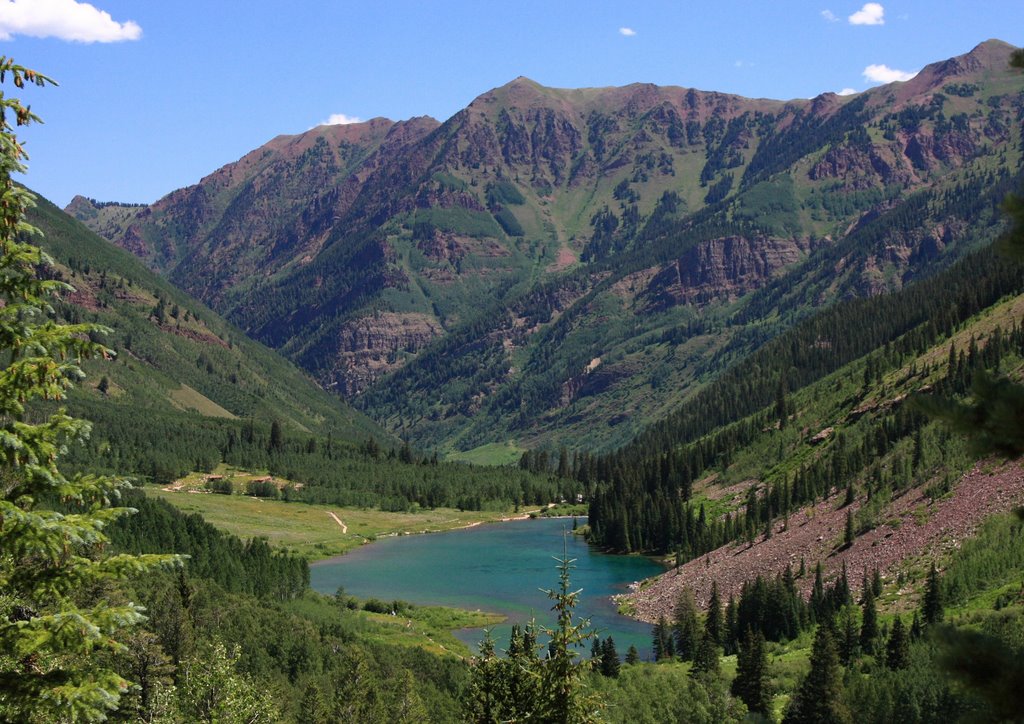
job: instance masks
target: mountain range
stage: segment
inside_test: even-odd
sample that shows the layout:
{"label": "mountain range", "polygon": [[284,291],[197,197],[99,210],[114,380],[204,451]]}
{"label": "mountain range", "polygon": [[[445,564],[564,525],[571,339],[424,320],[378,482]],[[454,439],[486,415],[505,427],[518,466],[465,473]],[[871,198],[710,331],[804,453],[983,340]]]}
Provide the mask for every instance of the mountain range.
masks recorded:
{"label": "mountain range", "polygon": [[488,92],[443,123],[427,117],[318,127],[294,136],[283,136],[146,207],[74,198],[66,211],[300,366],[399,436],[449,452],[508,442],[512,449],[570,447],[595,450],[616,448],[671,412],[724,369],[817,310],[839,301],[897,290],[948,266],[999,235],[1001,197],[1021,181],[1024,76],[1007,68],[1013,46],[991,39],[964,55],[928,65],[912,79],[852,95],[781,101],[646,84],[596,89],[552,89],[522,77]]}

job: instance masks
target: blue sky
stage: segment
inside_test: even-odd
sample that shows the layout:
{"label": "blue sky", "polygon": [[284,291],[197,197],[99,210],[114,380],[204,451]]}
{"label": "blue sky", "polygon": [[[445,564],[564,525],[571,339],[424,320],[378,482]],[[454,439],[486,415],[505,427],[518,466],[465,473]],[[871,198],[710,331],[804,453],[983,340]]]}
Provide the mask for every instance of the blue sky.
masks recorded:
{"label": "blue sky", "polygon": [[611,86],[647,82],[782,99],[814,96],[824,91],[861,90],[968,50],[989,37],[1024,45],[1024,3],[1019,0],[864,2],[757,0],[607,2],[567,0],[348,1],[182,0],[0,0],[0,52],[57,79],[61,87],[22,93],[46,124],[21,132],[31,156],[27,184],[62,206],[78,193],[102,200],[149,202],[202,177],[280,134],[300,133],[322,122],[382,116],[397,120],[425,114],[445,120],[482,93],[521,75],[553,87]]}

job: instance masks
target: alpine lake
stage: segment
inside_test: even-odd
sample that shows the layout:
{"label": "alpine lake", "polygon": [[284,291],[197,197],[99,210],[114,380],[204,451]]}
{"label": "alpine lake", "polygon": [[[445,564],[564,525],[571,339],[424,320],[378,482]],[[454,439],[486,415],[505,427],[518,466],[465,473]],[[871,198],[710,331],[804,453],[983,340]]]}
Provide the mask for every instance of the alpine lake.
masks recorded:
{"label": "alpine lake", "polygon": [[[621,658],[632,644],[644,659],[651,657],[651,626],[619,614],[610,596],[628,591],[629,584],[665,571],[662,566],[645,557],[603,554],[591,548],[581,536],[572,534],[572,519],[544,518],[487,524],[441,533],[383,538],[337,557],[311,564],[311,587],[322,593],[332,595],[341,587],[350,595],[387,601],[398,599],[419,605],[436,605],[504,614],[505,621],[489,629],[499,651],[506,649],[512,625],[536,620],[538,626],[553,627],[556,618],[545,590],[559,590],[559,560],[565,555],[572,560],[570,591],[582,590],[574,615],[590,618],[590,628],[603,638],[611,635]],[[483,634],[483,629],[464,629],[454,633],[475,653]]]}

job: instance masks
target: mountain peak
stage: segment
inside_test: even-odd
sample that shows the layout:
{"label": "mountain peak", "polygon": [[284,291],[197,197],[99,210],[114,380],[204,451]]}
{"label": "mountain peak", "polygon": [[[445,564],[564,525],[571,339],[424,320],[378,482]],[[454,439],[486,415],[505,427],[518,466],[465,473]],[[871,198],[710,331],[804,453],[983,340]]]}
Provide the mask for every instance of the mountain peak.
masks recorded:
{"label": "mountain peak", "polygon": [[986,76],[992,73],[1004,73],[1008,72],[1011,54],[1016,50],[1015,46],[997,39],[989,39],[977,45],[969,52],[927,65],[907,82],[895,84],[895,98],[898,103],[912,102],[916,98],[939,90],[949,82],[980,81]]}

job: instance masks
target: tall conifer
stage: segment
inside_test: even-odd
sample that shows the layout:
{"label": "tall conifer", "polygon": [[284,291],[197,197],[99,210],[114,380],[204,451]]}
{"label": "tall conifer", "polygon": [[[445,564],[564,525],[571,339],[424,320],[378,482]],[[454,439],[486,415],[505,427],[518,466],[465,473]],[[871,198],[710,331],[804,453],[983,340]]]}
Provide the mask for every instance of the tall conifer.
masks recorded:
{"label": "tall conifer", "polygon": [[[144,618],[140,606],[112,601],[96,594],[116,581],[177,560],[174,556],[105,555],[106,526],[132,510],[114,506],[127,482],[111,478],[88,475],[65,476],[57,462],[68,446],[89,436],[89,423],[69,417],[62,407],[48,413],[29,407],[40,401],[63,402],[69,389],[84,376],[80,364],[84,359],[109,357],[113,352],[92,339],[108,330],[89,324],[63,324],[54,320],[53,299],[71,288],[38,272],[51,266],[51,259],[28,240],[39,231],[25,222],[25,213],[35,198],[11,178],[24,170],[26,155],[9,122],[12,117],[19,127],[39,120],[21,102],[0,92],[0,358],[0,481],[0,606],[0,719],[8,721],[96,721],[116,706],[130,683],[102,662],[101,653],[123,651],[126,632]],[[0,56],[0,84],[9,79],[19,88],[52,84],[50,79]]]}

